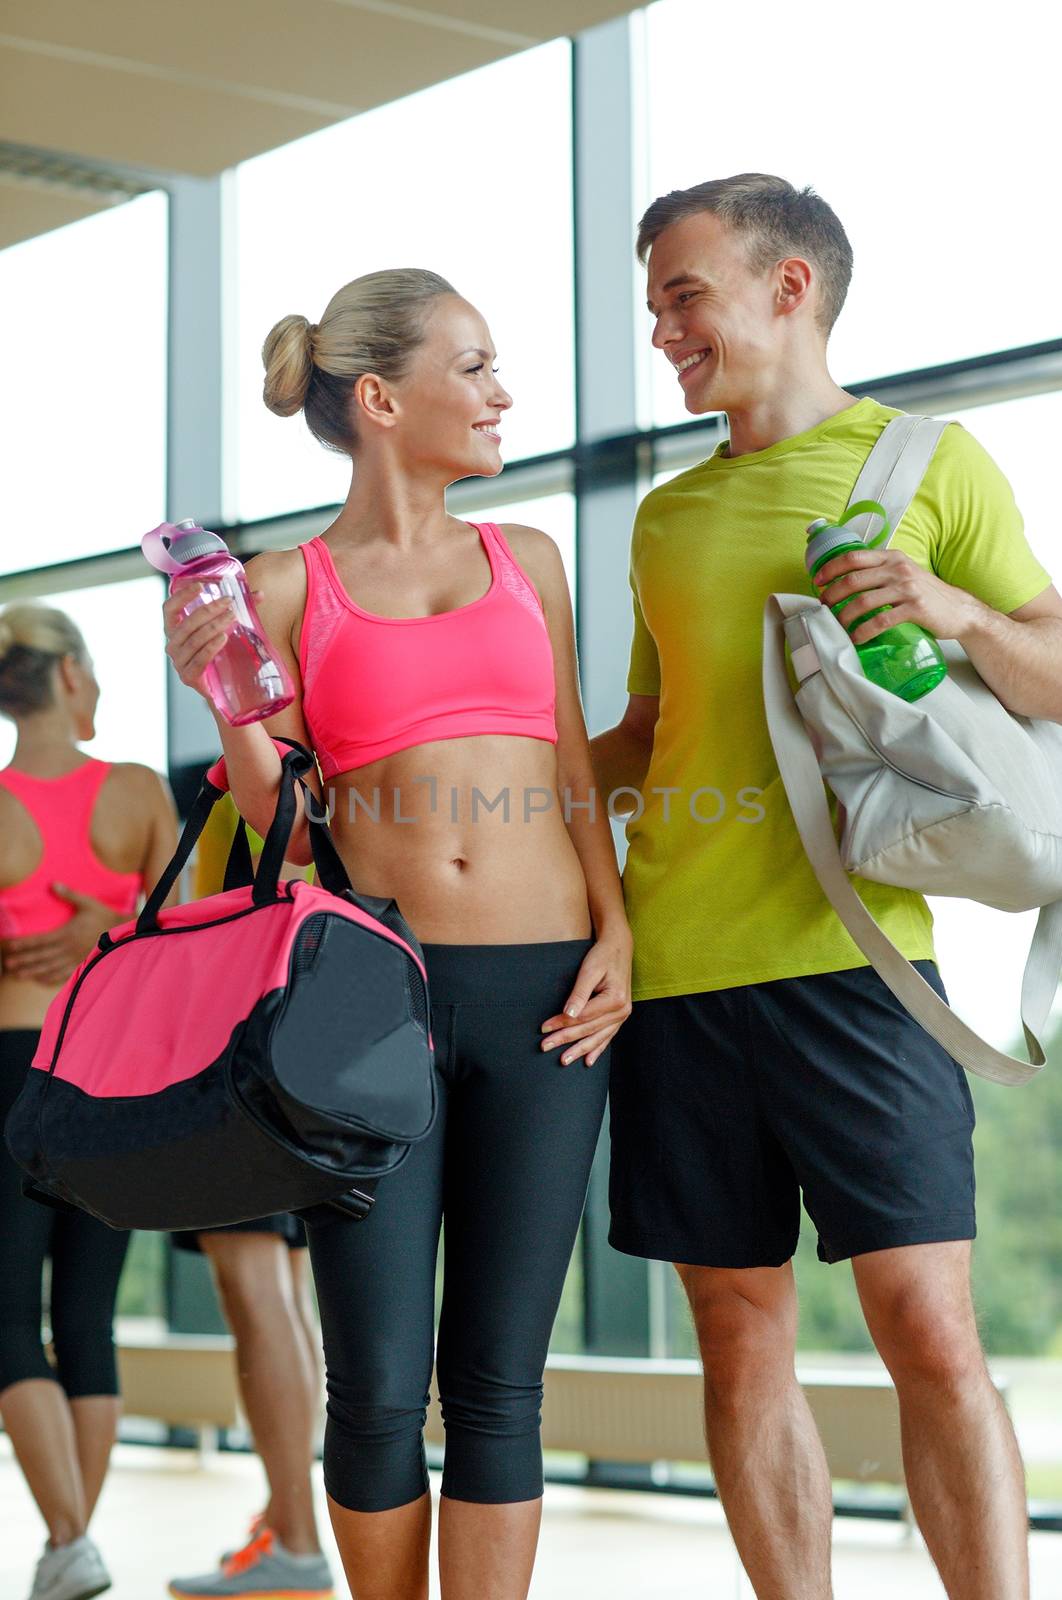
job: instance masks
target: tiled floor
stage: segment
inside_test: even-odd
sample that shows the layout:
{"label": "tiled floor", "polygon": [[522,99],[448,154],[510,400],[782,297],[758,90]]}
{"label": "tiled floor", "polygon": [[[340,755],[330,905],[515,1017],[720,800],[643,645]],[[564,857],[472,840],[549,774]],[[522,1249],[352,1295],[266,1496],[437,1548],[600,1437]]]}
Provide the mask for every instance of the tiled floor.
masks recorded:
{"label": "tiled floor", "polygon": [[[543,1535],[532,1600],[751,1600],[752,1592],[740,1571],[718,1507],[708,1502],[608,1491],[549,1487]],[[159,1600],[170,1576],[206,1570],[220,1550],[237,1542],[247,1520],[263,1499],[258,1465],[252,1457],[230,1454],[214,1456],[202,1467],[191,1453],[159,1450],[121,1445],[92,1530],[114,1575],[113,1600]],[[895,1525],[844,1520],[835,1525],[835,1600],[928,1600],[944,1593],[924,1551]],[[0,1600],[24,1600],[43,1535],[37,1515],[13,1462],[6,1438],[0,1440]],[[1062,1534],[1033,1536],[1034,1600],[1062,1600]],[[334,1556],[321,1494],[322,1531]]]}

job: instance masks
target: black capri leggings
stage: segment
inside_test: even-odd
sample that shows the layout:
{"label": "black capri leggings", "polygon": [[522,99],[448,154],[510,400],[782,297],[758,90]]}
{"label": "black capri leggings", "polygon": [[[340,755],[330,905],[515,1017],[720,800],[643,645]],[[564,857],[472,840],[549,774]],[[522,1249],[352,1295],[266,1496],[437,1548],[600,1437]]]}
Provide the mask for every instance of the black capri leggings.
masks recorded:
{"label": "black capri leggings", "polygon": [[483,1503],[523,1502],[542,1495],[540,1413],[545,1356],[578,1227],[606,1100],[609,1050],[587,1070],[580,1059],[562,1068],[559,1050],[541,1051],[541,1022],[562,1009],[590,940],[515,945],[425,945],[440,1105],[434,1130],[378,1188],[375,1210],[367,1220],[310,1227],[310,1250],[322,1318],[328,1392],[324,1482],[332,1498],[347,1509],[383,1512],[418,1499],[429,1486],[422,1437],[432,1369],[435,1272],[441,1220],[445,1219],[444,1284],[438,1337],[437,1376],[447,1438],[442,1492],[452,1499]]}
{"label": "black capri leggings", "polygon": [[[86,1213],[55,1209],[25,1198],[21,1192],[22,1171],[0,1142],[0,1394],[12,1384],[28,1379],[56,1379],[70,1398],[118,1394],[118,1386],[113,1341],[113,1316],[118,1284],[129,1241],[128,1232],[114,1230]],[[35,1030],[0,1030],[0,1129],[18,1094],[37,1047],[39,1035]],[[41,1340],[43,1267],[47,1256],[51,1257],[50,1319],[56,1364],[54,1370],[45,1355]]]}

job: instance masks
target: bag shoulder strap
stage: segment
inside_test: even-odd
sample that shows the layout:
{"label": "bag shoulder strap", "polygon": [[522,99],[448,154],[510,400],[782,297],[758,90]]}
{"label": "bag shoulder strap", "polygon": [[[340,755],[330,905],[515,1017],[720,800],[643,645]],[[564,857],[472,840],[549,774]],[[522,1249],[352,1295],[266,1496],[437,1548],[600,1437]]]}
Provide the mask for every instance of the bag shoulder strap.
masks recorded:
{"label": "bag shoulder strap", "polygon": [[822,777],[809,734],[792,694],[785,658],[784,620],[809,610],[819,611],[819,602],[805,596],[771,595],[766,602],[764,621],[763,690],[768,728],[783,783],[802,844],[824,894],[854,942],[891,991],[922,1026],[963,1067],[986,1079],[1008,1085],[1022,1084],[1034,1077],[1047,1060],[1040,1040],[1053,1004],[1062,965],[1062,901],[1042,907],[1026,969],[1022,992],[1022,1019],[1030,1063],[995,1049],[961,1020],[899,951],[857,895],[841,860]]}
{"label": "bag shoulder strap", "polygon": [[[876,501],[884,508],[890,531],[886,546],[893,536],[922,482],[938,443],[948,425],[947,421],[915,414],[902,414],[890,420],[876,441],[858,477],[849,501],[850,506],[864,500]],[[866,513],[852,519],[846,526],[860,539],[864,540],[874,519],[874,513]]]}

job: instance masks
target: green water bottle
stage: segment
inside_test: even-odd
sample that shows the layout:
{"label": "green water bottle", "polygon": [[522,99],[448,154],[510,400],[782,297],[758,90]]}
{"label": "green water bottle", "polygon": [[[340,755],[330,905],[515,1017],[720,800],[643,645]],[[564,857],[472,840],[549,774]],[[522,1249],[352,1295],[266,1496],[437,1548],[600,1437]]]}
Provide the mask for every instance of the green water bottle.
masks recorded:
{"label": "green water bottle", "polygon": [[[947,665],[935,637],[919,625],[908,621],[890,627],[870,641],[855,646],[865,674],[872,682],[911,703],[935,688],[947,676]],[[849,508],[836,524],[821,517],[807,526],[808,540],[805,558],[809,573],[813,578],[827,562],[847,552],[887,545],[890,531],[884,507],[874,501],[860,501]],[[882,529],[873,539],[861,539],[847,530],[846,524],[857,515],[872,513],[882,518]],[[867,612],[859,612],[845,627],[849,633],[863,622],[892,607],[884,605]],[[834,615],[855,604],[860,596],[854,595],[830,607]]]}

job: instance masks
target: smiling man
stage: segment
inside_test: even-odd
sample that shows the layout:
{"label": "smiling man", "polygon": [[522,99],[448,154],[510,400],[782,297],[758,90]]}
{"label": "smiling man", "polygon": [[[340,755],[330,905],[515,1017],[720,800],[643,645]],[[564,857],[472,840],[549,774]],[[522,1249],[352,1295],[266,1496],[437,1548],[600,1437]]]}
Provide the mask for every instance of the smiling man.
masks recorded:
{"label": "smiling man", "polygon": [[[806,590],[805,525],[843,512],[863,463],[894,410],[840,389],[827,370],[827,339],[846,298],[853,258],[842,224],[822,199],[777,177],[750,173],[666,195],[649,207],[638,234],[657,349],[671,362],[691,414],[726,412],[730,437],[709,460],[652,491],[639,509],[630,553],[635,625],[624,720],[593,742],[598,783],[608,792],[629,785],[644,796],[631,821],[624,884],[635,944],[632,1017],[615,1043],[612,1071],[612,1243],[622,1252],[675,1262],[693,1309],[704,1364],[707,1436],[714,1474],[736,1543],[759,1600],[829,1600],[831,1488],[823,1450],[794,1372],[797,1307],[792,1266],[802,1195],[826,1263],[850,1260],[869,1330],[898,1387],[910,1498],[949,1595],[967,1600],[1023,1600],[1028,1592],[1025,1489],[1013,1430],[985,1369],[968,1284],[974,1223],[973,1110],[964,1073],[909,1017],[867,964],[826,902],[801,848],[773,758],[760,697],[761,616],[768,592]],[[857,593],[894,609],[853,632],[858,643],[902,619],[958,640],[1010,710],[1062,719],[1062,600],[1029,548],[1008,482],[972,436],[950,425],[890,550],[839,558],[821,571],[824,603]],[[857,882],[872,913],[938,991],[930,914],[920,895]]]}

